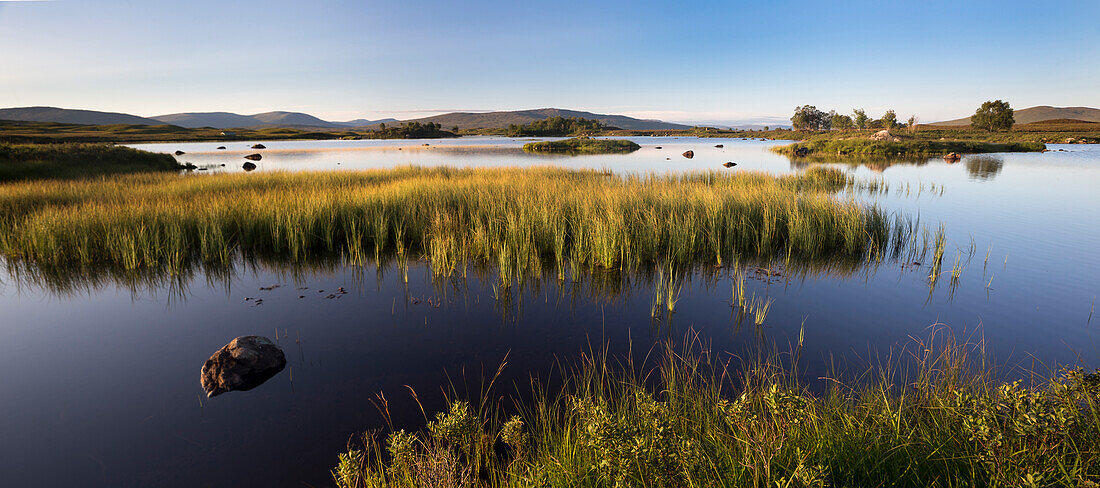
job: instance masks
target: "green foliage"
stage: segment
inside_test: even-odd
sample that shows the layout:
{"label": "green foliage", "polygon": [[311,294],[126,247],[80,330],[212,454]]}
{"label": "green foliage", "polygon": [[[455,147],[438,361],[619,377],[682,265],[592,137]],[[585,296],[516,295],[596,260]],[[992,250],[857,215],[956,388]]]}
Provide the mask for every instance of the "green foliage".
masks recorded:
{"label": "green foliage", "polygon": [[602,139],[596,139],[585,137],[579,137],[563,140],[535,142],[528,143],[523,146],[523,150],[527,152],[542,153],[587,154],[599,154],[628,153],[640,149],[640,145],[628,140]]}
{"label": "green foliage", "polygon": [[865,114],[867,113],[862,109],[854,109],[854,119],[853,121],[855,128],[862,129],[869,129],[871,125],[871,118]]}
{"label": "green foliage", "polygon": [[36,179],[58,179],[85,178],[124,173],[179,171],[180,166],[172,156],[133,149],[125,147],[101,144],[8,144],[0,143],[0,182]]}
{"label": "green foliage", "polygon": [[846,115],[838,114],[834,112],[831,117],[831,121],[830,125],[833,130],[848,130],[854,128],[855,126],[852,118]]}
{"label": "green foliage", "polygon": [[[333,477],[340,488],[387,486],[430,486],[426,459],[446,459],[447,472],[473,486],[561,486],[610,487],[757,486],[778,488],[844,486],[987,486],[991,487],[1044,486],[1095,487],[1100,475],[1100,374],[1069,368],[1027,388],[1020,381],[998,384],[986,358],[972,358],[974,344],[959,344],[940,330],[930,341],[917,343],[896,363],[874,367],[850,379],[833,374],[819,381],[801,379],[785,354],[775,353],[738,365],[703,348],[677,350],[668,342],[659,347],[659,363],[639,372],[629,363],[621,367],[602,355],[584,357],[567,372],[560,393],[536,388],[535,398],[498,430],[500,412],[483,410],[474,425],[473,438],[507,440],[520,422],[529,428],[526,451],[487,448],[468,455],[446,457],[413,433],[414,460],[361,455],[354,449],[341,456]],[[367,439],[368,452],[380,452],[373,440]],[[413,467],[411,475],[402,474],[406,463]],[[368,480],[354,486],[344,479]]]}
{"label": "green foliage", "polygon": [[507,128],[506,135],[513,137],[555,137],[585,135],[595,135],[607,130],[616,130],[616,128],[608,126],[599,120],[593,120],[576,117],[566,118],[557,116],[520,125],[512,124]]}
{"label": "green foliage", "polygon": [[881,127],[888,129],[896,128],[898,125],[896,113],[891,109],[886,111],[880,121]]}
{"label": "green foliage", "polygon": [[993,131],[1010,130],[1014,124],[1013,110],[1007,102],[1000,100],[984,102],[976,111],[971,118],[971,125],[973,128]]}
{"label": "green foliage", "polygon": [[830,128],[831,121],[830,115],[817,109],[816,107],[809,105],[805,105],[800,107],[796,107],[795,112],[791,119],[793,126],[796,130],[826,130]]}
{"label": "green foliage", "polygon": [[437,123],[429,122],[423,123],[414,121],[402,123],[398,126],[391,126],[387,127],[384,123],[380,124],[378,129],[370,132],[365,137],[375,139],[414,139],[437,138],[458,137],[455,133],[442,130],[442,126]]}

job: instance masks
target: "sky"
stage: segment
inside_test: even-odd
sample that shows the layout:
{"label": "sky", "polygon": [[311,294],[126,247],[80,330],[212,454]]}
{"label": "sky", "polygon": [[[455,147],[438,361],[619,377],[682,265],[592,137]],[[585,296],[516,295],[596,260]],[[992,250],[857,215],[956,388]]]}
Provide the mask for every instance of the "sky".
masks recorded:
{"label": "sky", "polygon": [[115,0],[0,1],[0,107],[49,106],[123,112],[146,116],[178,112],[225,111],[247,114],[276,110],[307,112],[328,120],[411,118],[453,111],[511,110],[556,107],[691,123],[734,124],[786,122],[796,106],[807,104],[844,113],[863,107],[873,116],[894,108],[902,120],[913,114],[926,122],[969,116],[984,100],[1004,99],[1017,109],[1037,105],[1100,107],[1100,0],[896,1],[554,1],[191,0],[185,1]]}

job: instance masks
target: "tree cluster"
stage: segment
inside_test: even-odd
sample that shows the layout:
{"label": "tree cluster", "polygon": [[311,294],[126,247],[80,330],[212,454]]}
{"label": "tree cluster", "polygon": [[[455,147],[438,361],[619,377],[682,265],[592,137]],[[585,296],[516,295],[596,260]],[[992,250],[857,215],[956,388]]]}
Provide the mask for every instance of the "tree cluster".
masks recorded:
{"label": "tree cluster", "polygon": [[596,134],[605,130],[614,129],[600,121],[575,117],[564,118],[559,116],[536,121],[521,125],[511,124],[507,129],[507,135],[513,137],[534,137],[573,136],[591,134]]}
{"label": "tree cluster", "polygon": [[[891,129],[901,126],[894,110],[887,110],[881,118],[876,120],[868,116],[863,109],[854,109],[852,116],[837,113],[836,111],[824,112],[811,105],[804,105],[796,108],[794,114],[791,119],[794,129],[807,130],[839,130],[885,128]],[[910,118],[911,124],[916,122],[915,116]]]}
{"label": "tree cluster", "polygon": [[409,139],[449,137],[455,134],[442,130],[441,124],[432,122],[427,122],[423,123],[422,122],[405,122],[398,126],[387,127],[384,123],[380,124],[375,136],[381,138],[405,138]]}

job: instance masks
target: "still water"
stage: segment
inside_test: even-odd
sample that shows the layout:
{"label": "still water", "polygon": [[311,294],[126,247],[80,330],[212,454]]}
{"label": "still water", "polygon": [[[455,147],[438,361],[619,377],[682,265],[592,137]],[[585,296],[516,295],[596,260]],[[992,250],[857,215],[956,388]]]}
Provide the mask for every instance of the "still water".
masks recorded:
{"label": "still water", "polygon": [[[724,270],[694,275],[684,284],[674,315],[655,321],[649,316],[654,284],[646,277],[594,277],[578,284],[531,280],[503,291],[491,269],[462,279],[434,280],[425,265],[411,265],[407,281],[397,268],[323,266],[292,271],[242,263],[231,277],[194,277],[181,284],[78,283],[67,290],[2,273],[0,280],[0,477],[3,486],[331,486],[327,471],[352,436],[385,426],[371,400],[384,393],[398,427],[416,428],[424,422],[407,392],[414,388],[431,414],[442,401],[441,385],[478,391],[480,379],[508,359],[496,395],[527,389],[530,375],[547,375],[558,362],[605,343],[615,354],[644,354],[655,341],[697,330],[718,351],[739,352],[757,344],[784,349],[805,328],[802,368],[820,374],[834,360],[857,368],[928,334],[933,324],[946,324],[960,337],[983,341],[1009,376],[1016,365],[1072,363],[1100,366],[1100,317],[1090,317],[1100,283],[1096,246],[1100,239],[1100,145],[1051,145],[1048,153],[967,156],[956,165],[937,160],[838,166],[863,179],[880,179],[891,187],[887,194],[851,196],[908,216],[933,229],[943,224],[948,235],[945,269],[959,257],[965,269],[955,287],[942,278],[934,289],[928,283],[929,264],[889,261],[856,270],[812,269],[748,281],[748,292],[775,299],[763,327],[735,323],[730,306],[731,280]],[[178,159],[222,171],[239,171],[245,154],[263,153],[257,171],[351,169],[416,165],[493,166],[556,165],[627,173],[701,170],[794,172],[806,165],[767,151],[776,142],[685,138],[634,138],[644,148],[629,155],[563,157],[526,155],[519,148],[527,139],[466,138],[452,141],[265,141],[266,150],[250,150],[251,143],[150,144],[136,147],[163,152],[185,151]],[[204,359],[234,337],[250,333],[279,339],[289,367],[259,388],[206,399],[198,380]],[[692,160],[679,155],[691,148]]]}

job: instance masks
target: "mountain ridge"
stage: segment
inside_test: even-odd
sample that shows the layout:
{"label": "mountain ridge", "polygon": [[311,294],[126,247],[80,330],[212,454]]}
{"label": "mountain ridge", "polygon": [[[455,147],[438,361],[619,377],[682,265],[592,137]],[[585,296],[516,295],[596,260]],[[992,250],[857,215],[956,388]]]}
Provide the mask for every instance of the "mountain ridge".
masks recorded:
{"label": "mountain ridge", "polygon": [[404,122],[437,123],[449,129],[456,126],[462,129],[485,128],[503,128],[513,124],[520,125],[557,116],[564,117],[576,117],[599,120],[610,126],[631,130],[664,130],[687,129],[691,126],[655,120],[639,119],[622,115],[602,114],[568,109],[548,108],[507,111],[477,112],[455,112],[413,119],[400,120],[389,118],[375,120],[359,119],[344,122],[328,121],[302,112],[274,111],[248,115],[243,115],[230,112],[185,112],[145,117],[113,112],[102,112],[52,107],[23,107],[0,109],[0,120],[66,123],[90,125],[128,124],[139,125],[173,125],[188,128],[210,127],[219,129],[277,127],[340,129],[376,126],[381,123],[390,124]]}

